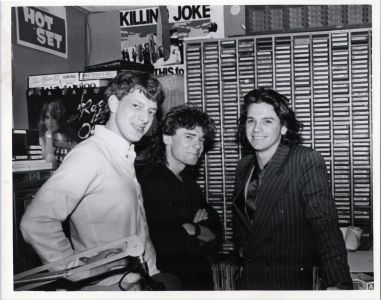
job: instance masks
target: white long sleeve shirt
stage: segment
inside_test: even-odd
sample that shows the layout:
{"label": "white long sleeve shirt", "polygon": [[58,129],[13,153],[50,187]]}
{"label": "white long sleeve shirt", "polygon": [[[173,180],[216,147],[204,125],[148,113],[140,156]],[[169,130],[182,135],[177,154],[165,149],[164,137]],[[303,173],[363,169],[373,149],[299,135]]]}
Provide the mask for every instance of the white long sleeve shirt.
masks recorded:
{"label": "white long sleeve shirt", "polygon": [[[134,146],[130,144],[123,138],[102,126],[96,126],[94,135],[76,146],[67,156],[60,167],[53,175],[40,189],[27,209],[21,221],[21,230],[26,241],[32,245],[45,264],[74,254],[78,252],[97,247],[136,234],[145,247],[145,258],[147,262],[150,276],[158,273],[156,266],[156,255],[148,234],[148,229],[141,194],[140,186],[136,179],[134,165],[135,155]],[[74,249],[65,235],[61,224],[70,214],[70,231]],[[116,283],[119,279],[117,275],[102,281],[98,285],[110,285]],[[79,260],[70,263],[70,267],[79,264]]]}

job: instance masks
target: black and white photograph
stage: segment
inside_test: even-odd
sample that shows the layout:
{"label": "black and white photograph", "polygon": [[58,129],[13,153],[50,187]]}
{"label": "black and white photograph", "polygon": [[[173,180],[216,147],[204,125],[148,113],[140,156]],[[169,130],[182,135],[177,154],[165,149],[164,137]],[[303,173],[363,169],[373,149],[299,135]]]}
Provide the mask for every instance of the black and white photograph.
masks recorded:
{"label": "black and white photograph", "polygon": [[377,0],[348,1],[251,1],[235,5],[228,2],[123,2],[55,1],[14,1],[0,2],[1,92],[0,96],[1,130],[1,265],[1,299],[274,299],[378,299],[380,292],[380,5]]}

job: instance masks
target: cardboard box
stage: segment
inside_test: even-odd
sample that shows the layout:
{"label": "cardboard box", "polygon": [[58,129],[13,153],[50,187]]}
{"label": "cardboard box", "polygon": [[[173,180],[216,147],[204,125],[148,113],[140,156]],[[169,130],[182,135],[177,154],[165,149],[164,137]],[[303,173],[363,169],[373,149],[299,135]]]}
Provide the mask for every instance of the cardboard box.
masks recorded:
{"label": "cardboard box", "polygon": [[359,290],[373,290],[374,288],[374,280],[373,276],[369,275],[365,273],[351,273],[352,278],[354,286],[354,289]]}

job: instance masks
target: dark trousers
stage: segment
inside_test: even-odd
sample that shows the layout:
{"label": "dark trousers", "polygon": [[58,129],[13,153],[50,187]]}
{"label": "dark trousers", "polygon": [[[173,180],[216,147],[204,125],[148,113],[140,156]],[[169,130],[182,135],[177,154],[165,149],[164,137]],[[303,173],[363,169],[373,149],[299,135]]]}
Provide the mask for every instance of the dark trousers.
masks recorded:
{"label": "dark trousers", "polygon": [[313,270],[312,266],[294,265],[285,265],[273,263],[250,262],[244,263],[242,273],[237,283],[237,289],[242,290],[313,290]]}

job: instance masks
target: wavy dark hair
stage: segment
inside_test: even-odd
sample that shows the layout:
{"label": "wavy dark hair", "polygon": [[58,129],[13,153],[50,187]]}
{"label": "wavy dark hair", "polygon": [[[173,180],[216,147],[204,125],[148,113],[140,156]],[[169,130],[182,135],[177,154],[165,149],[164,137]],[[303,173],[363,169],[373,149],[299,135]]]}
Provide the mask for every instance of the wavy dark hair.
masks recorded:
{"label": "wavy dark hair", "polygon": [[207,151],[213,147],[216,129],[215,122],[204,112],[194,104],[185,104],[174,107],[170,109],[153,134],[151,146],[148,148],[149,160],[150,162],[154,162],[163,165],[167,165],[166,152],[166,148],[163,139],[163,135],[174,136],[178,128],[194,129],[197,125],[203,129],[205,142],[204,143],[204,151]]}
{"label": "wavy dark hair", "polygon": [[61,99],[57,98],[53,98],[46,101],[43,105],[40,112],[39,125],[39,134],[40,136],[44,136],[47,130],[45,122],[46,115],[49,113],[53,119],[55,119],[57,123],[59,130],[59,131],[67,127],[67,116],[66,109]]}
{"label": "wavy dark hair", "polygon": [[285,125],[287,128],[287,133],[284,135],[282,135],[281,143],[290,145],[291,144],[297,144],[301,143],[302,139],[299,132],[302,126],[301,122],[296,119],[295,114],[292,110],[288,105],[289,101],[286,97],[271,89],[259,88],[260,89],[255,89],[247,93],[244,97],[244,102],[241,107],[241,113],[240,118],[238,122],[239,130],[239,138],[242,144],[245,148],[249,147],[249,143],[247,139],[245,130],[246,126],[247,115],[249,106],[254,103],[266,103],[272,106],[276,114],[280,118],[281,125]]}
{"label": "wavy dark hair", "polygon": [[[135,71],[125,71],[118,74],[110,83],[107,88],[105,92],[106,100],[112,95],[114,95],[120,100],[126,95],[136,89],[140,90],[146,97],[152,101],[157,103],[158,107],[160,107],[164,101],[165,95],[163,88],[160,82],[151,74],[147,72]],[[110,110],[107,101],[106,102],[104,109],[100,117],[101,117],[104,122],[107,122],[110,116]]]}

